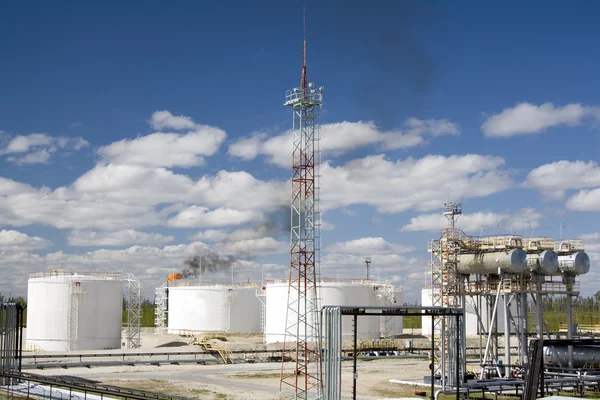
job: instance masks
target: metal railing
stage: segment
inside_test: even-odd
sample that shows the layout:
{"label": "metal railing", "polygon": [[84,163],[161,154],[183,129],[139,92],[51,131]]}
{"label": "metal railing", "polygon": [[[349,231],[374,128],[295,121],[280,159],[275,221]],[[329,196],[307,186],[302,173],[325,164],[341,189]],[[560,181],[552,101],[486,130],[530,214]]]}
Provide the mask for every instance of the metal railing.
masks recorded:
{"label": "metal railing", "polygon": [[312,87],[306,89],[300,88],[296,88],[286,91],[285,98],[285,104],[302,103],[308,103],[316,105],[322,104],[323,97],[322,94],[322,90]]}
{"label": "metal railing", "polygon": [[578,251],[584,251],[584,244],[583,240],[577,239],[562,239],[554,242],[554,250],[558,253],[566,253]]}
{"label": "metal railing", "polygon": [[168,283],[168,287],[193,287],[197,286],[208,287],[248,287],[253,288],[258,287],[258,284],[249,282],[237,283],[216,282],[204,281],[200,282],[197,280],[175,280]]}
{"label": "metal railing", "polygon": [[29,274],[29,279],[42,278],[61,278],[67,280],[75,280],[98,279],[98,278],[110,280],[122,280],[124,275],[120,273],[110,272],[80,271],[52,270],[54,271],[34,272]]}
{"label": "metal railing", "polygon": [[38,398],[48,398],[52,399],[61,398],[65,398],[72,399],[74,396],[79,399],[87,399],[88,395],[113,397],[117,397],[123,399],[146,400],[150,399],[159,400],[183,400],[187,397],[174,396],[147,391],[125,388],[109,385],[94,384],[88,383],[82,380],[72,380],[60,379],[33,374],[8,371],[0,371],[0,378],[5,381],[12,382],[8,385],[0,386],[0,393],[6,393],[7,397]]}

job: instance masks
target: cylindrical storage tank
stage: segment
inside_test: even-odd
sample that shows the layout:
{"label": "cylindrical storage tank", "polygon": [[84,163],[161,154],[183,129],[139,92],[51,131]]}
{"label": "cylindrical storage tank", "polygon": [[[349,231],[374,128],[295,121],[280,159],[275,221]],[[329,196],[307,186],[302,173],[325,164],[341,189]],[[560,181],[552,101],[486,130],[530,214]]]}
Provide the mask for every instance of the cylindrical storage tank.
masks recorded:
{"label": "cylindrical storage tank", "polygon": [[[324,306],[380,306],[377,292],[379,284],[373,283],[323,281],[319,283],[318,303],[319,311]],[[296,312],[288,312],[288,283],[285,281],[267,282],[266,289],[265,342],[270,343],[283,342],[285,337],[286,323],[286,314],[292,322],[297,316]],[[358,317],[358,329],[357,333],[358,339],[378,339],[380,334],[380,326],[379,317],[369,316]],[[342,334],[343,340],[349,340],[352,336],[352,316],[342,316]],[[317,326],[316,321],[309,315],[309,324]],[[301,323],[300,332],[304,332],[305,328]],[[297,298],[294,293],[291,300],[295,302]],[[301,306],[300,313],[305,312]]]}
{"label": "cylindrical storage tank", "polygon": [[458,271],[462,274],[479,274],[483,275],[492,274],[497,274],[499,269],[507,273],[522,273],[525,269],[527,265],[527,255],[525,251],[521,249],[511,249],[513,250],[496,252],[471,254],[458,254]]}
{"label": "cylindrical storage tank", "polygon": [[555,274],[558,270],[559,265],[558,256],[554,251],[550,250],[545,250],[538,254],[536,253],[531,253],[527,254],[527,263],[528,269],[534,272],[545,275],[550,275]]}
{"label": "cylindrical storage tank", "polygon": [[121,331],[122,323],[123,279],[120,273],[102,273],[54,271],[30,274],[28,282],[27,311],[26,348],[33,350],[58,351],[116,349],[121,348]]}
{"label": "cylindrical storage tank", "polygon": [[249,333],[258,333],[261,329],[261,303],[257,295],[258,286],[250,285],[200,285],[186,286],[184,282],[178,282],[169,287],[167,323],[168,333],[177,334],[207,332]]}
{"label": "cylindrical storage tank", "polygon": [[587,253],[581,252],[577,252],[572,254],[566,255],[558,255],[559,270],[563,273],[569,275],[580,275],[588,273],[590,268],[590,259]]}

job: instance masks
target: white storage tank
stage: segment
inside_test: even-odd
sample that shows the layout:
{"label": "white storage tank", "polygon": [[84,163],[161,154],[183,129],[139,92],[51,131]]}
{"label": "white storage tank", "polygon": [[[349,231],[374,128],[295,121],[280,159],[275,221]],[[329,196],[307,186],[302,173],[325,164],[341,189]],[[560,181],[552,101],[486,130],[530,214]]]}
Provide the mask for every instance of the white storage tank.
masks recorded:
{"label": "white storage tank", "polygon": [[122,292],[123,284],[122,274],[117,273],[72,272],[60,271],[31,273],[28,280],[26,348],[30,350],[61,351],[115,349],[121,348],[122,306],[123,296]]}
{"label": "white storage tank", "polygon": [[261,303],[257,296],[257,286],[245,284],[234,285],[218,284],[201,284],[195,283],[191,285],[184,281],[178,281],[171,284],[168,288],[168,304],[167,319],[168,333],[177,334],[208,332],[248,333],[259,333],[261,329]]}
{"label": "white storage tank", "polygon": [[[335,280],[329,281],[323,280],[319,283],[318,304],[319,310],[324,306],[381,306],[379,287],[382,285],[371,281],[345,281]],[[288,281],[275,281],[266,283],[266,308],[265,339],[266,343],[272,343],[283,342],[285,337],[286,321],[288,298]],[[374,316],[358,317],[358,328],[357,335],[358,339],[378,339],[380,335],[381,324],[379,318]],[[352,338],[352,325],[353,317],[345,315],[342,319],[342,332],[343,340],[348,340]],[[300,331],[304,332],[304,327],[300,325]],[[295,318],[295,314],[289,318]]]}

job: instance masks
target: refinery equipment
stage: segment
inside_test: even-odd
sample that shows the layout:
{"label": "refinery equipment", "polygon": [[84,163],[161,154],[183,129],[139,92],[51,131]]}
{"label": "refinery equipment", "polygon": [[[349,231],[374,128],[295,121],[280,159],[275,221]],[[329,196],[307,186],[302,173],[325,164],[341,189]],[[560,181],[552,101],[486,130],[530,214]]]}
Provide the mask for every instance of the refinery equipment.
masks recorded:
{"label": "refinery equipment", "polygon": [[32,273],[28,277],[26,348],[33,350],[58,351],[116,349],[121,347],[122,307],[124,276],[118,273],[70,272],[59,271]]}
{"label": "refinery equipment", "polygon": [[[442,230],[441,238],[429,241],[428,250],[431,254],[431,280],[422,293],[422,305],[462,308],[465,313],[465,324],[458,329],[443,317],[434,317],[434,328],[437,339],[434,361],[436,373],[444,388],[453,387],[464,381],[465,367],[464,363],[457,369],[452,354],[456,336],[464,342],[465,335],[482,334],[486,342],[480,341],[479,360],[475,361],[479,366],[479,378],[494,376],[506,379],[528,363],[528,323],[527,319],[530,302],[536,310],[535,329],[538,339],[544,335],[544,325],[541,304],[544,295],[565,295],[567,300],[568,338],[572,338],[573,330],[571,300],[579,293],[576,277],[589,271],[590,261],[581,241],[567,239],[556,241],[552,238],[542,237],[524,237],[516,235],[469,236],[455,226],[462,212],[461,204],[446,203],[444,213],[449,221],[448,228]],[[424,333],[431,333],[431,317],[423,317]],[[516,357],[511,355],[511,340],[515,340],[518,353]],[[498,337],[499,333],[503,335],[504,348],[501,352]]]}
{"label": "refinery equipment", "polygon": [[206,332],[255,333],[260,332],[261,303],[256,296],[257,286],[252,284],[214,284],[185,281],[171,281],[168,288],[168,304],[167,325],[168,333],[177,334],[182,334]]}
{"label": "refinery equipment", "polygon": [[[368,306],[386,306],[393,305],[402,301],[402,293],[400,289],[393,286],[386,282],[359,280],[329,280],[323,279],[318,282],[318,301],[323,306],[330,306],[334,305],[345,306],[359,305]],[[285,322],[286,304],[288,296],[288,281],[269,281],[265,286],[265,343],[283,342],[285,338]],[[402,317],[390,316],[389,318],[367,317],[362,318],[358,327],[358,338],[374,340],[382,337],[391,337],[402,330]],[[343,339],[350,339],[353,331],[351,317],[343,317]],[[305,328],[301,325],[299,330],[303,332]],[[309,321],[309,324],[316,324],[316,321]],[[313,318],[313,314],[309,314],[307,318]],[[310,341],[314,338],[306,338]]]}

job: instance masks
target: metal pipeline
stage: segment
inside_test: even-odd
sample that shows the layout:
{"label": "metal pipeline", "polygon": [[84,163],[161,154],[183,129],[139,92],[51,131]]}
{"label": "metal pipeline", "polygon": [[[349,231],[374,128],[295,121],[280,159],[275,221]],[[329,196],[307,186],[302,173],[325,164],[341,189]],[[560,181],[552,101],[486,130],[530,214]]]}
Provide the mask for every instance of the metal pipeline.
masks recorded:
{"label": "metal pipeline", "polygon": [[[589,346],[573,345],[572,348],[572,364],[571,368],[582,368],[587,365],[600,365],[600,346]],[[567,345],[553,345],[544,347],[544,363],[565,367],[569,366],[569,350]]]}

